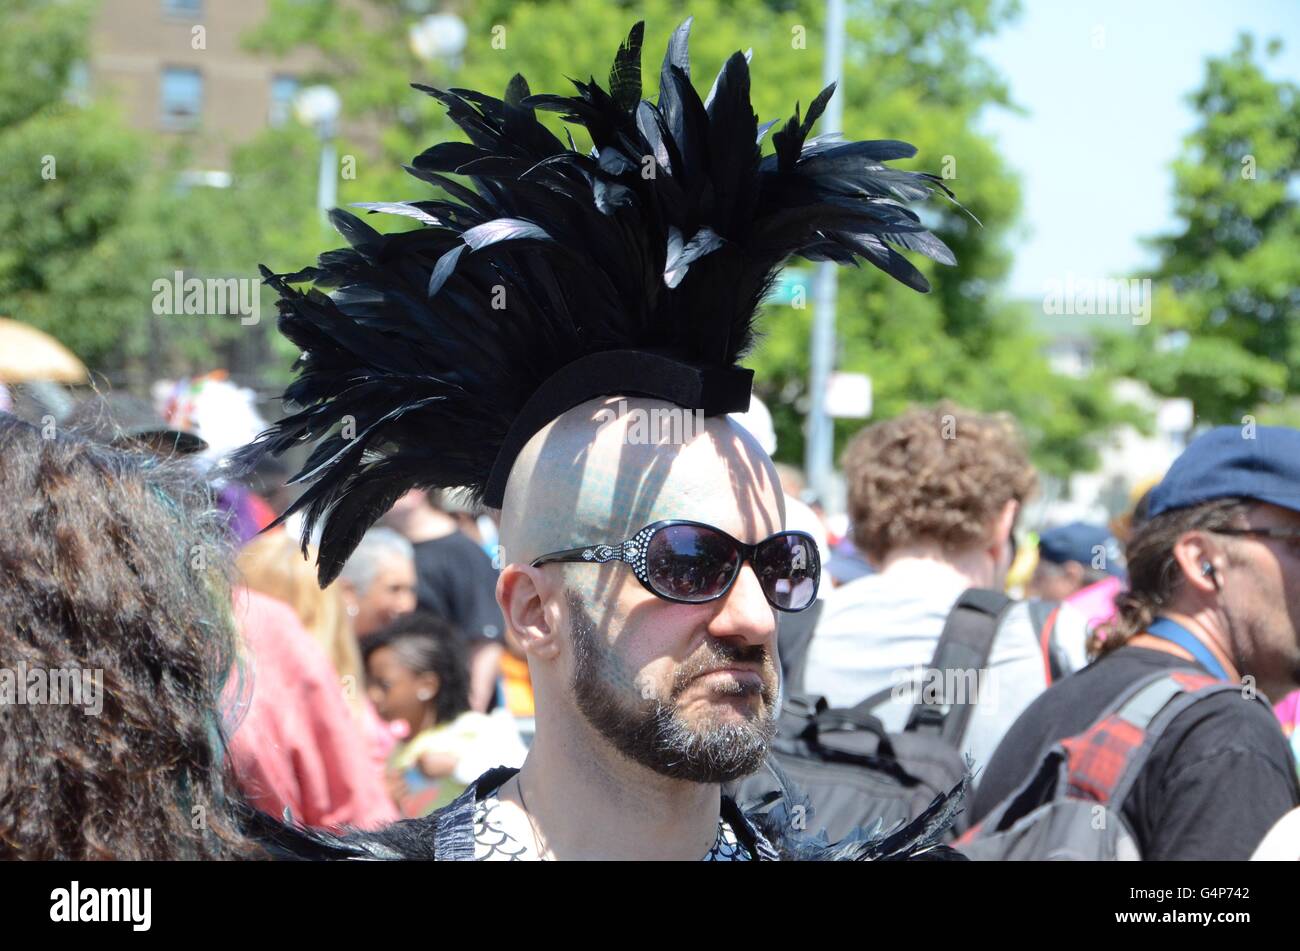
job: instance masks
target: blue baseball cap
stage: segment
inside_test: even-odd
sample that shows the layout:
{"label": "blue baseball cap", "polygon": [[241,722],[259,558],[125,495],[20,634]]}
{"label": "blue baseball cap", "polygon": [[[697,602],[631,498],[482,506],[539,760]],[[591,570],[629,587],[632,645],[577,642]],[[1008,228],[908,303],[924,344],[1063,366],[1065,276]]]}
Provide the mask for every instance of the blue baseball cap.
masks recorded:
{"label": "blue baseball cap", "polygon": [[1300,430],[1284,427],[1261,426],[1257,427],[1220,426],[1206,432],[1194,440],[1173,464],[1162,481],[1150,491],[1148,517],[1218,499],[1237,497],[1267,503],[1300,513]]}
{"label": "blue baseball cap", "polygon": [[1123,560],[1118,541],[1105,526],[1081,522],[1074,522],[1041,532],[1039,540],[1039,556],[1041,560],[1057,564],[1064,564],[1071,561],[1077,562],[1087,567],[1095,564],[1099,553],[1102,557],[1100,567],[1110,575],[1123,576]]}

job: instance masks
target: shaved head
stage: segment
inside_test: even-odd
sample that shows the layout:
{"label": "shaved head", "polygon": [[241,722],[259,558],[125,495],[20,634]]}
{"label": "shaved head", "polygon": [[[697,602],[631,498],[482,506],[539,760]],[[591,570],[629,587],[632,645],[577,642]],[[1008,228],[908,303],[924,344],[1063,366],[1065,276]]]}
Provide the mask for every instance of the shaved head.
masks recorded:
{"label": "shaved head", "polygon": [[[725,417],[698,417],[690,411],[658,399],[603,397],[576,406],[546,426],[525,445],[511,470],[502,507],[501,538],[507,561],[529,562],[545,552],[601,541],[620,541],[652,521],[675,518],[706,520],[742,539],[754,533],[758,539],[781,529],[785,505],[775,467],[751,434]],[[719,507],[731,520],[719,522]]]}

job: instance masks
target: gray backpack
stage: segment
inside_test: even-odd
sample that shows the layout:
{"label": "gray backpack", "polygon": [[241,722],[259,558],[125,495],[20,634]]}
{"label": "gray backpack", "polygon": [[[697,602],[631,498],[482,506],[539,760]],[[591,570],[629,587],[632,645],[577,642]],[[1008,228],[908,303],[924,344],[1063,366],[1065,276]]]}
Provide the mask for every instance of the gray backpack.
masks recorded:
{"label": "gray backpack", "polygon": [[1240,685],[1223,682],[1201,671],[1190,670],[1154,673],[1132,684],[1087,731],[1054,744],[1028,779],[990,813],[958,839],[955,847],[973,860],[1141,860],[1140,849],[1120,810],[1158,739],[1171,721],[1195,702],[1224,691],[1240,692]]}
{"label": "gray backpack", "polygon": [[[915,703],[904,731],[887,733],[874,711],[897,690],[888,686],[850,708],[831,708],[823,697],[798,693],[786,695],[768,760],[761,770],[724,788],[745,812],[764,812],[783,800],[789,810],[803,804],[808,810],[809,831],[824,830],[832,843],[861,827],[869,828],[879,819],[887,829],[917,818],[939,798],[964,782],[969,770],[959,747],[978,698],[946,705],[936,696]],[[972,588],[961,595],[949,614],[929,669],[961,671],[985,669],[1002,619],[1015,602],[1000,592]],[[963,828],[959,816],[953,834]]]}

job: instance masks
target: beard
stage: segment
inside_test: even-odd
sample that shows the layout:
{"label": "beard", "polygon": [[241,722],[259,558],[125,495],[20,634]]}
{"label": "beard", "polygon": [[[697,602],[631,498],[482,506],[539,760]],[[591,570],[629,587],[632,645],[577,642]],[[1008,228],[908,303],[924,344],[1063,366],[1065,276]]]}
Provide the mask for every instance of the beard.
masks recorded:
{"label": "beard", "polygon": [[[607,644],[603,643],[581,601],[570,592],[566,597],[570,610],[574,665],[571,687],[578,707],[593,728],[629,759],[670,778],[709,784],[729,782],[753,773],[761,766],[776,730],[775,707],[776,683],[775,667],[769,652],[759,644],[742,647],[710,638],[703,647],[676,671],[668,699],[644,696]],[[699,675],[739,662],[761,665],[761,685],[739,682],[715,686],[715,692],[759,697],[759,712],[752,718],[694,724],[685,721],[677,709],[677,699]]]}

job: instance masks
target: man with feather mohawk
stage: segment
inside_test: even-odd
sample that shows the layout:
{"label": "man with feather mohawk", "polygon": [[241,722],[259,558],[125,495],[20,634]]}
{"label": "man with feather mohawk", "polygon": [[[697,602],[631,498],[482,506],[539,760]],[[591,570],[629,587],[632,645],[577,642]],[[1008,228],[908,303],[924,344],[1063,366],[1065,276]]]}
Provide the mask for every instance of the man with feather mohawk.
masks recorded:
{"label": "man with feather mohawk", "polygon": [[[750,103],[748,53],[730,56],[703,102],[690,83],[687,19],[670,38],[654,103],[642,99],[640,22],[617,52],[607,88],[574,80],[577,96],[535,95],[517,74],[500,100],[469,89],[421,89],[441,101],[470,141],[440,143],[414,159],[408,171],[450,197],[360,207],[418,220],[417,230],[383,235],[338,209],[331,217],[351,247],[322,254],[317,267],[265,278],[279,293],[279,329],[303,350],[285,399],[300,407],[245,451],[246,459],[313,441],[317,448],[295,480],[308,486],[291,511],[305,510],[305,534],[320,528],[319,581],[331,582],[366,529],[410,488],[456,488],[500,511],[503,562],[496,594],[508,628],[527,656],[536,697],[537,737],[522,770],[490,770],[449,807],[427,818],[338,839],[278,826],[265,833],[289,852],[324,856],[463,859],[588,858],[719,859],[932,857],[960,796],[950,796],[904,830],[867,830],[836,846],[796,836],[785,803],[759,817],[743,814],[720,787],[759,768],[775,728],[777,615],[811,606],[820,577],[815,543],[804,533],[783,531],[784,501],[770,458],[727,414],[748,407],[753,373],[736,365],[753,344],[755,313],[788,257],[872,264],[920,292],[929,284],[898,248],[952,264],[951,253],[904,203],[948,190],[932,175],[889,168],[884,162],[915,154],[906,142],[808,138],[835,86],[772,132],[773,152],[762,156],[762,141],[775,122],[759,125]],[[553,111],[590,133],[590,153],[563,143],[536,119],[536,109]],[[644,439],[644,419],[698,411],[704,425]],[[468,176],[473,190],[446,176]]]}

